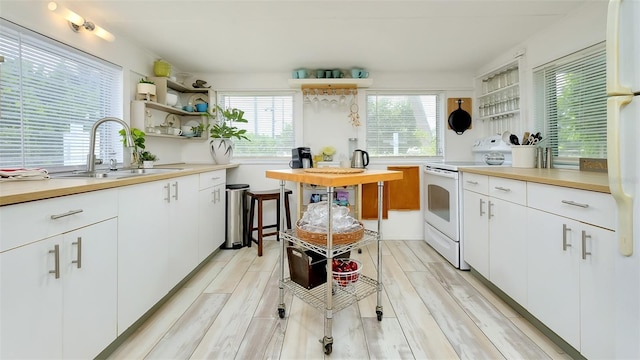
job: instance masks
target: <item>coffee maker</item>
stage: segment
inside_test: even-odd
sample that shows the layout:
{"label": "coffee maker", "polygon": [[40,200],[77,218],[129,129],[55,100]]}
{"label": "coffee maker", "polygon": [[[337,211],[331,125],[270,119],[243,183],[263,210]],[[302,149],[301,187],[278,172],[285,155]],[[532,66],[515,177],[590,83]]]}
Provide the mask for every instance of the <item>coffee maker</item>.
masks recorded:
{"label": "coffee maker", "polygon": [[292,149],[292,159],[290,163],[290,168],[309,168],[313,167],[312,157],[311,152],[309,147],[300,147]]}

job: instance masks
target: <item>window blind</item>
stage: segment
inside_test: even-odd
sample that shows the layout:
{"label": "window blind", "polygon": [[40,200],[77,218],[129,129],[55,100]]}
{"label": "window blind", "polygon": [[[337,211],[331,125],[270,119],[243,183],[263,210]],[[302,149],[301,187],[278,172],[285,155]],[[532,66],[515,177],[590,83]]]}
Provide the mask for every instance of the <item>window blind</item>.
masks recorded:
{"label": "window blind", "polygon": [[249,123],[233,123],[236,127],[247,130],[246,136],[252,141],[234,139],[234,157],[250,157],[254,158],[277,157],[290,157],[295,141],[294,124],[293,120],[294,102],[292,94],[241,94],[219,93],[218,102],[222,108],[236,108],[245,112],[244,117]]}
{"label": "window blind", "polygon": [[[92,125],[98,120],[107,116],[122,118],[122,69],[114,65],[1,19],[0,24],[0,55],[4,56],[4,61],[0,66],[0,165],[4,168],[26,168],[39,167],[54,171],[66,168],[80,168],[85,165],[89,151],[89,138]],[[96,140],[96,157],[103,159],[115,158],[122,162],[123,147],[118,132],[120,125],[110,122],[101,125]]]}
{"label": "window blind", "polygon": [[433,156],[442,156],[443,123],[442,108],[442,96],[438,94],[400,94],[369,92],[367,96],[366,139],[367,150],[371,156],[388,157]]}
{"label": "window blind", "polygon": [[605,158],[607,145],[606,136],[607,129],[606,92],[606,57],[604,44],[599,44],[582,51],[568,56],[534,70],[535,108],[537,127],[543,131],[547,138],[545,146],[553,148],[554,163],[577,166],[580,157]]}

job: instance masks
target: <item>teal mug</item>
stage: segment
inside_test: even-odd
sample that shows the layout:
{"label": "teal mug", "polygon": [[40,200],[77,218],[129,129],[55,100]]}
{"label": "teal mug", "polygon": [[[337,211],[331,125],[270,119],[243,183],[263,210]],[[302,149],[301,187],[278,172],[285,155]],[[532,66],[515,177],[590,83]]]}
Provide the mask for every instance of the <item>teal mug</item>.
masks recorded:
{"label": "teal mug", "polygon": [[183,105],[183,110],[188,112],[192,112],[194,111],[194,107],[191,105],[185,105],[184,107]]}
{"label": "teal mug", "polygon": [[306,69],[300,69],[296,70],[297,74],[297,78],[303,79],[307,77],[307,74]]}
{"label": "teal mug", "polygon": [[316,70],[316,78],[324,78],[325,76],[325,71],[323,70]]}
{"label": "teal mug", "polygon": [[334,78],[342,78],[342,74],[341,70],[336,69],[332,70],[333,79]]}
{"label": "teal mug", "polygon": [[360,78],[360,74],[361,70],[362,69],[354,68],[350,70],[352,71],[351,72],[352,78]]}
{"label": "teal mug", "polygon": [[206,112],[208,108],[208,104],[206,103],[197,103],[196,105],[195,103],[196,110],[199,112]]}

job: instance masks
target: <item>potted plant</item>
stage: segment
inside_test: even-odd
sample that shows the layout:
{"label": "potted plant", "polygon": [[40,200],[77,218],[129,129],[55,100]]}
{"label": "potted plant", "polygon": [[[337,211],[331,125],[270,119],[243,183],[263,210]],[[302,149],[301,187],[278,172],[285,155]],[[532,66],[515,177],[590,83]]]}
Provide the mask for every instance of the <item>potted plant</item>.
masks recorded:
{"label": "potted plant", "polygon": [[193,132],[195,137],[201,137],[204,132],[210,127],[210,124],[206,124],[203,122],[204,123],[200,123],[196,126],[192,126],[191,129]]}
{"label": "potted plant", "polygon": [[233,138],[250,141],[246,134],[247,129],[241,129],[234,125],[234,123],[248,123],[248,120],[244,118],[244,111],[234,108],[228,108],[224,109],[216,104],[216,111],[219,115],[216,120],[212,125],[209,130],[211,138],[210,147],[212,155],[217,164],[228,164],[233,154]]}
{"label": "potted plant", "polygon": [[143,78],[142,77],[137,85],[137,92],[138,94],[149,95],[149,97],[157,95],[156,94],[156,86],[154,82],[150,80]]}
{"label": "potted plant", "polygon": [[139,156],[139,160],[142,164],[143,169],[144,168],[152,168],[155,161],[159,160],[158,157],[150,152],[145,150],[145,151],[140,152]]}
{"label": "potted plant", "polygon": [[[131,128],[130,133],[134,143],[132,148],[131,155],[130,164],[137,166],[142,165],[140,158],[141,153],[145,148],[145,133],[141,130],[137,128]],[[126,140],[125,133],[125,129],[121,129],[119,132],[122,138],[123,143],[126,147],[131,144],[124,144]]]}

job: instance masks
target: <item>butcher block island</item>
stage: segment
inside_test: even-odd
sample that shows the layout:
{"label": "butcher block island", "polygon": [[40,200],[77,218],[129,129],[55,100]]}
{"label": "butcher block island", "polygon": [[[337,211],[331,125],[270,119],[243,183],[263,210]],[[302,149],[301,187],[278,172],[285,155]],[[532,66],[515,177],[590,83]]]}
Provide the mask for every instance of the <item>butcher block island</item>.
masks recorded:
{"label": "butcher block island", "polygon": [[[377,291],[377,301],[376,312],[378,321],[382,320],[381,292],[382,288],[381,275],[381,227],[383,192],[384,182],[403,179],[403,173],[399,171],[340,168],[310,169],[266,170],[266,178],[280,180],[281,197],[281,204],[284,200],[286,181],[309,184],[327,187],[328,199],[333,200],[335,187],[378,183],[378,227],[377,232],[366,229],[362,239],[346,244],[334,245],[332,206],[327,206],[327,215],[328,221],[326,241],[326,245],[308,242],[298,237],[296,230],[281,231],[280,273],[278,313],[281,319],[285,317],[284,288],[290,290],[293,294],[317,309],[325,312],[324,327],[324,336],[321,341],[325,355],[331,354],[333,345],[332,328],[333,313],[345,308],[351,304]],[[377,279],[372,279],[360,274],[357,281],[347,287],[332,285],[334,279],[332,266],[326,266],[326,283],[309,290],[295,283],[289,278],[285,278],[284,263],[285,247],[288,242],[300,248],[318,253],[327,258],[327,264],[331,264],[334,257],[352,250],[356,250],[372,241],[376,241],[378,246],[377,273]],[[284,211],[280,212],[284,217]]]}

